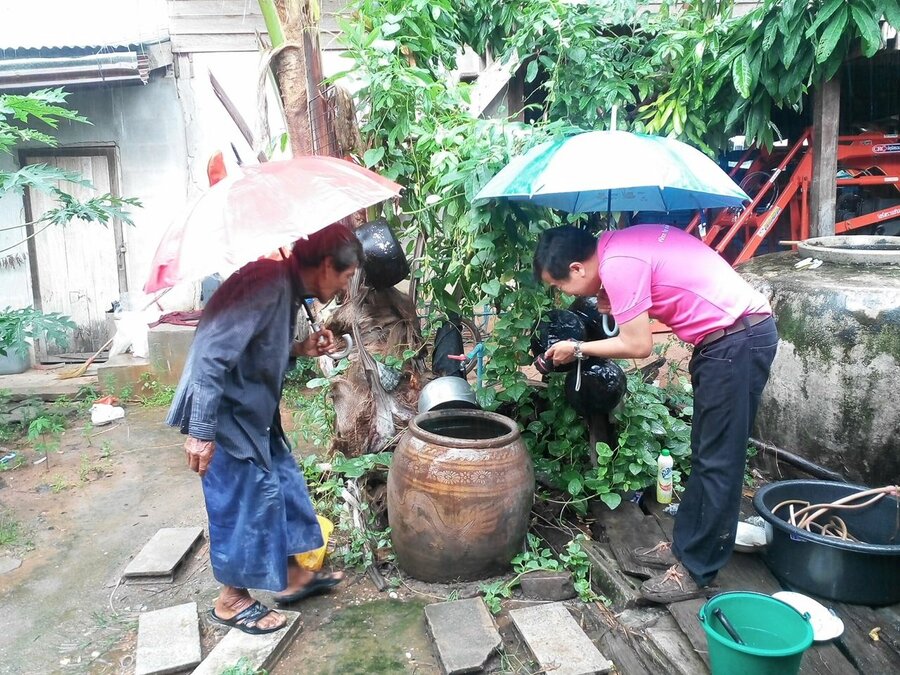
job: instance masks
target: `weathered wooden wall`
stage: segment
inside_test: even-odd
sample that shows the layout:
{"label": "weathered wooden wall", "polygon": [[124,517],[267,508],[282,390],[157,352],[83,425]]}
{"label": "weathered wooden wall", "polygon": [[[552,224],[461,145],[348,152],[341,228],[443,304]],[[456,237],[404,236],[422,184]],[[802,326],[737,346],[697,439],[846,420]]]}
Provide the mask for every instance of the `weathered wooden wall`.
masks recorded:
{"label": "weathered wooden wall", "polygon": [[[173,53],[257,51],[258,47],[256,33],[267,34],[257,0],[168,0],[169,28]],[[345,7],[345,0],[321,0],[320,40],[323,50],[337,48],[334,37],[338,32],[336,17]]]}

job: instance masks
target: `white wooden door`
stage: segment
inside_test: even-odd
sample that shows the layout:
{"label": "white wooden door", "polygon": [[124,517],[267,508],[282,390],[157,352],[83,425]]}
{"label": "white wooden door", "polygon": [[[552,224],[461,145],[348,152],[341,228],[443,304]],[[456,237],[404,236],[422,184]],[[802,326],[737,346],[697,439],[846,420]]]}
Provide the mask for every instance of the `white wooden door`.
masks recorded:
{"label": "white wooden door", "polygon": [[[121,238],[120,222],[103,224],[72,220],[66,225],[52,225],[43,229],[43,223],[34,224],[35,235],[31,263],[36,295],[43,312],[60,312],[70,316],[78,326],[65,350],[52,345],[43,345],[47,353],[96,351],[111,337],[104,318],[112,303],[120,298],[120,279],[124,278],[119,269],[125,258],[119,254]],[[43,163],[76,173],[92,183],[93,188],[62,182],[58,187],[81,200],[111,192],[110,157],[104,153],[95,155],[29,156],[24,159],[26,164]],[[37,220],[50,209],[59,206],[50,195],[30,189],[28,195],[31,219]]]}

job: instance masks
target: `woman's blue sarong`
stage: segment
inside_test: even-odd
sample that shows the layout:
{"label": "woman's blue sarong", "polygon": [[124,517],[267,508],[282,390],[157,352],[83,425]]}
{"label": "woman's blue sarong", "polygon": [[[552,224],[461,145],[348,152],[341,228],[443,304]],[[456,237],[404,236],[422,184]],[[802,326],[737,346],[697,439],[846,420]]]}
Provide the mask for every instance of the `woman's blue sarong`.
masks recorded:
{"label": "woman's blue sarong", "polygon": [[283,440],[273,431],[271,436],[272,468],[269,472],[253,461],[236,459],[218,447],[202,482],[209,524],[210,557],[215,579],[228,586],[281,591],[287,587],[287,564],[288,556],[320,548],[323,544],[321,530],[301,472]]}

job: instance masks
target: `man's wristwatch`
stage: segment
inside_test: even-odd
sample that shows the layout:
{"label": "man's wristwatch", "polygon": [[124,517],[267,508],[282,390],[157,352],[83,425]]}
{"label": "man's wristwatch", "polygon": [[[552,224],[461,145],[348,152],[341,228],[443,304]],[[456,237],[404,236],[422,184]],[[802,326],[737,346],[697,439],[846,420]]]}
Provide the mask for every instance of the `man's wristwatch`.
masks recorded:
{"label": "man's wristwatch", "polygon": [[579,360],[584,360],[585,356],[582,350],[583,346],[583,341],[574,341],[574,350],[573,348],[575,358]]}

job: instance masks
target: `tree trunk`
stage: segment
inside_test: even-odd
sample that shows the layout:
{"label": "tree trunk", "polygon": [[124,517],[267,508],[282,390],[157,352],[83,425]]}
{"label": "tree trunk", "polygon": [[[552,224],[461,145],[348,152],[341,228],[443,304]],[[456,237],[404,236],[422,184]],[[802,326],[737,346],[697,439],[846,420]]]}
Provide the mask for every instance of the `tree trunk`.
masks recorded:
{"label": "tree trunk", "polygon": [[282,99],[291,147],[295,156],[315,154],[314,139],[310,113],[310,99],[317,96],[317,91],[309,91],[309,65],[304,47],[305,35],[317,30],[312,14],[309,0],[275,0],[275,4],[284,34],[286,47],[276,60],[275,75]]}

